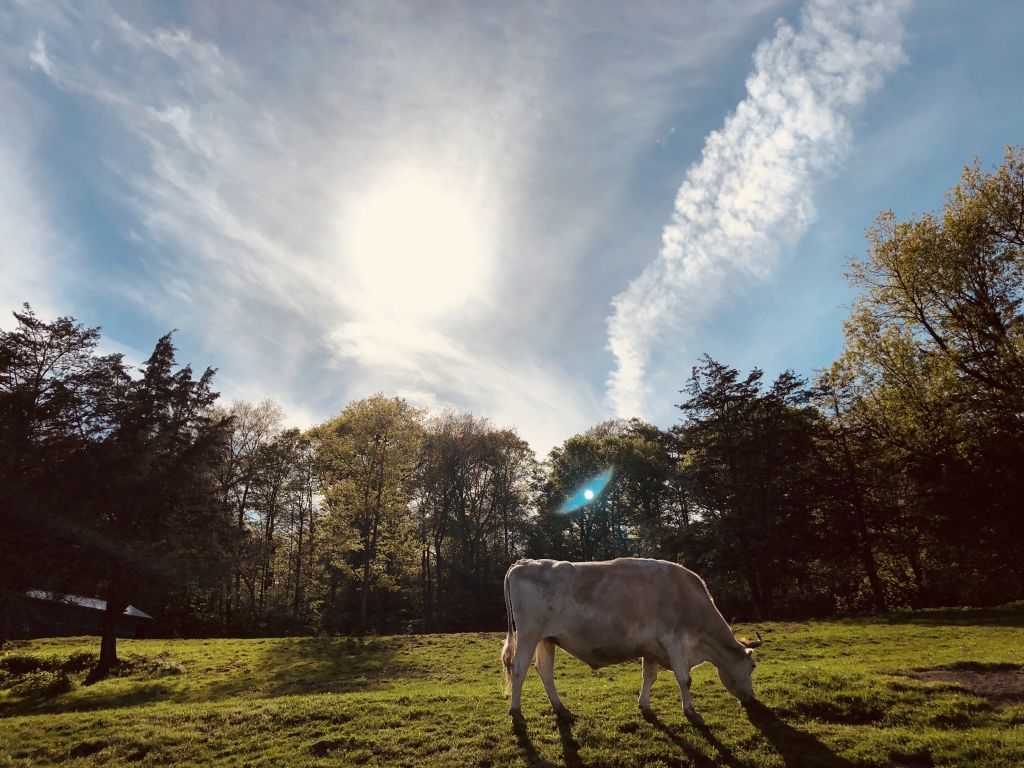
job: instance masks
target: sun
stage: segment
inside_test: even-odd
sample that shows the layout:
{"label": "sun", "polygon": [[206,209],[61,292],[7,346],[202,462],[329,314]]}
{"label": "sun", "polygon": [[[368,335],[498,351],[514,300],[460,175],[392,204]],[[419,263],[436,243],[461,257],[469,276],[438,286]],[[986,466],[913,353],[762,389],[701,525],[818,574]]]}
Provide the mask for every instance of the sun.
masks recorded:
{"label": "sun", "polygon": [[421,316],[448,313],[480,297],[486,290],[492,267],[492,256],[481,213],[471,194],[443,175],[407,168],[387,174],[352,206],[348,219],[346,254],[353,278],[372,308],[392,315]]}

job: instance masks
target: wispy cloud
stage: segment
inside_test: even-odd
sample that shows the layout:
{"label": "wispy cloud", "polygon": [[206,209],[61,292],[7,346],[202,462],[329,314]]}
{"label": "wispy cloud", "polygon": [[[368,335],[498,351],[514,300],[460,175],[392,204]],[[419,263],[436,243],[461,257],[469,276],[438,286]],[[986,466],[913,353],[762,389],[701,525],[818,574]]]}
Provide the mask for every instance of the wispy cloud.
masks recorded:
{"label": "wispy cloud", "polygon": [[[510,162],[510,126],[499,131],[500,113],[483,119],[480,105],[450,103],[439,112],[454,120],[400,138],[400,149],[367,142],[363,126],[335,115],[326,131],[309,112],[316,107],[331,111],[321,98],[301,106],[302,114],[291,117],[250,87],[240,65],[213,44],[184,29],[144,31],[113,13],[91,23],[91,34],[67,35],[67,24],[36,33],[26,52],[30,64],[60,90],[88,105],[92,102],[127,142],[105,158],[107,166],[132,193],[125,201],[135,223],[131,235],[139,264],[125,273],[109,275],[117,291],[158,317],[206,337],[207,346],[227,357],[229,368],[241,373],[262,372],[259,385],[246,376],[221,381],[226,395],[257,398],[271,390],[291,412],[311,416],[325,406],[296,391],[296,382],[315,367],[314,379],[328,384],[332,410],[340,410],[346,399],[385,389],[422,405],[467,407],[519,428],[542,450],[593,420],[601,405],[580,394],[558,367],[463,340],[456,317],[390,317],[368,302],[353,277],[351,254],[346,253],[345,218],[362,190],[409,154],[420,166],[425,155],[462,188],[480,188],[477,178],[501,176],[494,162]],[[483,292],[461,312],[486,312],[494,298]],[[425,86],[443,90],[438,82],[395,85],[421,94]],[[182,315],[197,315],[201,329],[182,321]],[[396,210],[392,227],[410,226]],[[522,109],[497,100],[488,108]],[[337,97],[355,107],[353,93],[341,93]],[[497,211],[502,200],[492,194],[487,203]],[[518,92],[507,95],[515,102],[526,96]],[[83,50],[92,35],[98,42]]]}
{"label": "wispy cloud", "polygon": [[37,147],[36,137],[39,115],[33,115],[28,95],[13,83],[0,81],[0,104],[6,113],[0,121],[0,328],[10,328],[14,322],[8,312],[20,309],[23,303],[31,302],[35,311],[44,316],[52,316],[60,312],[59,300],[52,289],[52,276],[66,270],[66,261],[62,256],[74,251],[76,246],[54,230],[51,224],[52,206],[45,193],[45,187],[32,163]]}
{"label": "wispy cloud", "polygon": [[613,302],[614,312],[608,320],[608,345],[617,362],[608,382],[608,401],[620,416],[644,415],[654,404],[653,391],[675,391],[666,378],[679,375],[701,350],[694,344],[702,322],[736,284],[770,275],[780,251],[800,237],[814,215],[813,195],[816,181],[836,168],[851,146],[851,117],[871,93],[882,86],[885,76],[903,62],[901,14],[909,7],[909,0],[810,0],[801,12],[797,29],[780,21],[774,39],[762,41],[754,55],[754,70],[746,81],[747,95],[721,128],[707,136],[701,161],[690,168],[677,196],[671,223],[664,228],[661,254]]}
{"label": "wispy cloud", "polygon": [[[579,11],[572,3],[522,6],[451,5],[425,13],[402,3],[308,8],[256,2],[242,15],[184,4],[170,24],[160,5],[100,3],[87,7],[18,5],[0,39],[5,43],[9,79],[30,82],[42,107],[71,115],[83,127],[60,140],[88,160],[75,182],[100,200],[110,219],[96,224],[92,209],[82,217],[94,247],[64,282],[51,273],[56,293],[72,284],[91,306],[116,306],[120,317],[146,317],[151,326],[182,329],[177,341],[195,364],[215,363],[225,396],[276,397],[290,412],[318,419],[342,408],[347,399],[382,390],[406,395],[419,405],[468,407],[503,424],[515,423],[540,450],[604,417],[599,384],[566,367],[564,351],[584,347],[565,327],[585,303],[603,305],[618,287],[598,284],[585,265],[588,251],[631,179],[633,161],[664,129],[685,72],[698,77],[707,61],[785,0],[729,0],[712,8],[655,3],[624,21],[616,4]],[[353,270],[351,220],[372,193],[423,169],[439,178],[419,186],[454,190],[474,219],[462,244],[486,247],[491,264],[465,292],[473,294],[448,311],[407,316],[362,290],[387,274]],[[433,212],[396,213],[392,225],[411,243]],[[146,347],[124,327],[85,315],[84,320],[104,324],[113,344]],[[50,169],[56,187],[62,183],[62,167]]]}

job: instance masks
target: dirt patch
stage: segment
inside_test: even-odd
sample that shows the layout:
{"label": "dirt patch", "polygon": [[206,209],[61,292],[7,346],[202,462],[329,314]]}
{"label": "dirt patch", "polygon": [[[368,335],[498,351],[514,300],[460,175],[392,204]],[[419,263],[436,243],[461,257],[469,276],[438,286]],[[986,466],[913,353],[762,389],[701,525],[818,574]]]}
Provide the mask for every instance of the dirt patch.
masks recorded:
{"label": "dirt patch", "polygon": [[998,701],[1024,701],[1024,666],[1011,664],[982,664],[974,662],[967,662],[936,669],[920,670],[914,673],[915,678],[924,682],[938,682],[955,683],[974,694]]}

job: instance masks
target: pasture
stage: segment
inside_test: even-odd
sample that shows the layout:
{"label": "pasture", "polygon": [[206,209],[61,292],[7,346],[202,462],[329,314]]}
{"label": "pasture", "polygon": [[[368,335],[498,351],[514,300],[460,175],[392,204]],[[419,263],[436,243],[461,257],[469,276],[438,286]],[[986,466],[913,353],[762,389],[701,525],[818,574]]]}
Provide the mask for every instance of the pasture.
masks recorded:
{"label": "pasture", "polygon": [[[534,670],[524,689],[523,723],[513,724],[507,714],[499,658],[503,633],[349,638],[306,638],[119,641],[123,664],[116,676],[90,684],[87,679],[88,655],[97,652],[96,638],[41,640],[7,648],[0,658],[0,765],[163,765],[273,766],[288,765],[433,766],[833,766],[1018,766],[1024,764],[1024,672],[1024,608],[929,611],[827,622],[767,623],[758,626],[767,643],[758,652],[754,683],[762,704],[748,711],[727,694],[708,664],[694,671],[693,695],[706,724],[697,727],[684,720],[674,679],[663,671],[651,695],[655,716],[644,718],[635,704],[641,682],[639,662],[594,671],[558,651],[555,683],[577,717],[571,724],[554,718]],[[743,625],[736,632],[753,637],[753,626]]]}

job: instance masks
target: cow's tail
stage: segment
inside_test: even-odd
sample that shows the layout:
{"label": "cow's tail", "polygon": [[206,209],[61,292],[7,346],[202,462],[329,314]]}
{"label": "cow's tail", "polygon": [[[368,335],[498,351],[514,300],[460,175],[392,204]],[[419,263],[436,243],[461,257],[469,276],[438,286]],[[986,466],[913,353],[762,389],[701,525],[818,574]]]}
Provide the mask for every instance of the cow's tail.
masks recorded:
{"label": "cow's tail", "polygon": [[505,682],[505,694],[510,695],[512,686],[512,670],[517,641],[515,623],[510,596],[510,589],[509,580],[511,568],[504,578],[504,595],[507,613],[507,636],[502,651],[502,659]]}

